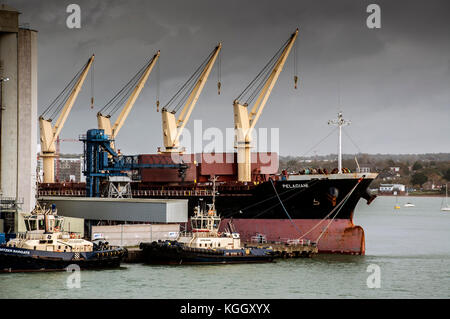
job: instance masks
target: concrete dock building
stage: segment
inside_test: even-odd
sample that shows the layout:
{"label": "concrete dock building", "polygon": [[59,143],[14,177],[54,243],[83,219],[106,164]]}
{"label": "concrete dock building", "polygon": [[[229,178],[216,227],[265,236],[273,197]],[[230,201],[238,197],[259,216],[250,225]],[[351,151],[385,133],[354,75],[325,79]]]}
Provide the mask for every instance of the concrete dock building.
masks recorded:
{"label": "concrete dock building", "polygon": [[[19,12],[15,9],[0,3],[0,135],[0,196],[2,202],[0,206],[1,213],[0,220],[0,233],[5,227],[5,211],[7,207],[25,212],[31,211],[35,204],[36,181],[37,127],[37,31],[27,28],[19,27]],[[17,217],[15,221],[14,230],[11,230],[11,225],[3,231],[14,231],[17,227]]]}

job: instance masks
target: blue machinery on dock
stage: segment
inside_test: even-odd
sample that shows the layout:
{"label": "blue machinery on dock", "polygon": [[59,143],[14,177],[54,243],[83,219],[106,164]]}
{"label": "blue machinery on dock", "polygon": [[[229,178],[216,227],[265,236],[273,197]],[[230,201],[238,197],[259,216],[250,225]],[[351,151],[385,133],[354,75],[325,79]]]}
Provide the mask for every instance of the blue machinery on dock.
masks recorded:
{"label": "blue machinery on dock", "polygon": [[184,176],[187,166],[185,163],[177,164],[140,164],[138,160],[138,156],[130,156],[120,155],[115,151],[111,145],[112,140],[105,134],[103,129],[92,129],[87,131],[86,135],[79,138],[84,144],[84,170],[83,172],[86,177],[86,196],[91,197],[100,197],[100,183],[111,176],[127,176],[127,172],[145,168],[165,168],[178,169],[180,177]]}

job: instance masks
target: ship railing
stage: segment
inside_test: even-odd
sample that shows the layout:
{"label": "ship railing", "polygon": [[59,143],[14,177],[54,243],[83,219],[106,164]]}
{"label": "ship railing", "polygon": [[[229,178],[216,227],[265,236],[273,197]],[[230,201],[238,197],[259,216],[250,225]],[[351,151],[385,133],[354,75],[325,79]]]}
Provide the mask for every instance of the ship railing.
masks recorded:
{"label": "ship railing", "polygon": [[300,245],[307,246],[311,245],[311,241],[307,239],[288,239],[285,241],[287,245]]}
{"label": "ship railing", "polygon": [[85,196],[85,190],[74,190],[68,189],[66,190],[39,190],[38,193],[39,196],[78,196],[80,197]]}
{"label": "ship railing", "polygon": [[212,192],[208,190],[155,190],[149,189],[151,190],[135,190],[132,192],[133,196],[169,196],[178,197],[185,196],[183,197],[194,196],[212,196]]}
{"label": "ship railing", "polygon": [[185,231],[183,232],[178,233],[180,234],[180,237],[193,237],[193,234],[194,233]]}
{"label": "ship railing", "polygon": [[257,236],[252,236],[251,238],[251,242],[254,243],[267,243],[266,237],[265,236],[261,236],[255,235]]}
{"label": "ship railing", "polygon": [[41,233],[31,233],[21,232],[17,233],[17,238],[23,240],[29,239],[30,240],[34,240],[41,239],[42,235]]}

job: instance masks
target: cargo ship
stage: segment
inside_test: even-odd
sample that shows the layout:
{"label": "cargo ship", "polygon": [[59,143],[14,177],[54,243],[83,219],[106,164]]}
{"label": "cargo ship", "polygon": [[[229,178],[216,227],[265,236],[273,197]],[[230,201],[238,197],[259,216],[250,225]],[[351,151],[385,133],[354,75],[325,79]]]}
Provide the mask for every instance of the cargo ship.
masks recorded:
{"label": "cargo ship", "polygon": [[[258,176],[258,180],[250,183],[242,183],[230,181],[219,182],[217,187],[218,191],[216,205],[226,223],[231,220],[240,234],[243,241],[250,241],[252,237],[258,234],[264,235],[268,241],[277,242],[285,242],[299,238],[308,232],[305,238],[314,241],[321,236],[318,246],[319,252],[355,254],[365,254],[364,230],[359,226],[354,225],[353,220],[355,207],[361,198],[365,199],[369,205],[376,197],[368,192],[368,187],[377,174],[373,173],[343,173],[341,174],[299,174]],[[139,197],[162,198],[183,198],[189,200],[189,210],[192,210],[201,198],[209,199],[212,195],[208,183],[181,183],[162,186],[143,177],[142,182],[133,185],[133,196]],[[324,228],[328,229],[322,234]],[[329,214],[336,208],[335,212]]]}
{"label": "cargo ship", "polygon": [[337,168],[330,172],[325,169],[308,169],[296,174],[289,174],[285,171],[279,174],[279,162],[277,153],[251,153],[250,170],[250,182],[241,181],[240,174],[242,168],[238,160],[238,153],[186,154],[179,157],[165,154],[139,155],[139,162],[145,164],[182,162],[187,164],[187,169],[181,177],[176,170],[154,169],[140,169],[140,183],[133,183],[133,197],[185,198],[189,200],[189,210],[192,211],[202,197],[211,198],[211,177],[217,177],[217,208],[227,223],[231,218],[243,241],[250,241],[253,236],[260,234],[266,237],[267,241],[276,242],[287,242],[301,238],[317,242],[319,252],[324,253],[365,254],[364,230],[353,223],[354,209],[362,197],[369,204],[376,198],[368,190],[370,183],[377,177],[377,173],[354,173],[342,166],[342,126],[350,124],[339,111],[337,119],[328,123],[337,125],[339,141],[337,161]]}
{"label": "cargo ship", "polygon": [[[263,234],[268,241],[283,242],[294,240],[308,233],[304,238],[314,241],[320,236],[318,247],[320,253],[365,254],[364,229],[353,223],[354,211],[360,199],[364,199],[369,205],[376,196],[369,193],[368,188],[370,184],[376,177],[377,173],[351,173],[344,169],[343,173],[327,173],[321,170],[321,174],[313,172],[308,174],[277,174],[278,159],[275,153],[271,153],[270,156],[276,164],[263,164],[257,161],[253,166],[252,182],[237,182],[237,163],[210,163],[194,161],[187,164],[188,168],[184,177],[180,177],[176,170],[160,169],[140,169],[140,181],[131,183],[131,194],[133,198],[188,199],[188,209],[191,213],[201,200],[210,201],[213,195],[212,185],[209,179],[213,176],[217,177],[217,191],[216,206],[224,220],[224,224],[231,220],[240,234],[243,241],[250,241],[252,236]],[[40,196],[86,196],[86,183],[53,183],[51,184],[41,184],[38,191]],[[139,155],[139,162],[150,163],[163,158],[165,162],[170,163],[171,159],[160,154]],[[257,173],[269,165],[273,171],[265,174]],[[184,155],[186,156],[200,158],[206,154]],[[224,153],[223,157],[234,155],[231,153]],[[258,159],[262,154],[253,153]],[[107,181],[101,186],[107,189]]]}
{"label": "cargo ship", "polygon": [[[128,99],[114,125],[116,129],[111,131],[109,125],[104,125],[105,119],[110,120],[110,115],[103,118],[99,112],[99,130],[91,130],[81,139],[84,143],[84,173],[87,183],[53,183],[53,176],[52,165],[44,166],[44,182],[39,185],[38,196],[109,196],[104,192],[111,184],[111,177],[130,174],[136,182],[129,183],[129,196],[137,198],[187,199],[189,212],[193,211],[200,199],[211,200],[212,196],[211,178],[217,178],[217,198],[216,207],[226,223],[231,219],[244,242],[259,234],[272,242],[285,242],[306,239],[317,243],[319,252],[354,254],[365,254],[364,230],[353,223],[354,209],[362,197],[370,204],[375,198],[367,190],[371,182],[378,175],[373,173],[354,173],[342,167],[341,152],[341,127],[348,124],[339,112],[337,121],[328,122],[339,127],[339,144],[338,167],[332,171],[309,169],[297,174],[279,173],[278,153],[270,152],[251,152],[252,134],[289,54],[295,43],[299,30],[297,29],[274,55],[256,77],[233,102],[236,153],[206,153],[186,154],[178,141],[221,49],[220,43],[197,70],[166,105],[161,109],[164,147],[158,150],[158,154],[143,154],[135,156],[123,156],[115,151],[114,141],[118,131],[123,124],[138,93],[137,89],[129,96],[122,97],[120,101]],[[142,76],[136,87],[141,89],[146,76]],[[149,63],[144,73],[148,75],[153,63]],[[297,74],[294,79],[296,89],[298,79]],[[45,176],[52,176],[46,183]],[[220,80],[217,87],[220,94]],[[133,90],[122,90],[119,92],[128,92]],[[41,134],[41,140],[45,140],[45,136]]]}

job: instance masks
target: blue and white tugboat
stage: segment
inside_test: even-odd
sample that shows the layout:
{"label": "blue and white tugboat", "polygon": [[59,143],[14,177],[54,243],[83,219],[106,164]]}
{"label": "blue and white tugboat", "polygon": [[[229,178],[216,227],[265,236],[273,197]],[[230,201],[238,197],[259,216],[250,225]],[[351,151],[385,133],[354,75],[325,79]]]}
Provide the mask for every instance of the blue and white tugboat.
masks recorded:
{"label": "blue and white tugboat", "polygon": [[119,247],[110,247],[107,242],[101,242],[97,244],[91,242],[80,238],[77,235],[68,233],[63,231],[64,221],[63,217],[57,215],[57,211],[54,205],[49,209],[37,205],[30,215],[24,217],[24,219],[27,231],[16,238],[9,241],[4,245],[0,246],[0,272],[57,271],[65,270],[70,265],[77,265],[82,269],[93,269],[112,268],[119,267],[122,260],[127,255],[127,250]]}
{"label": "blue and white tugboat", "polygon": [[194,215],[190,218],[191,224],[191,232],[181,232],[176,241],[161,241],[149,243],[141,243],[140,248],[143,252],[145,262],[152,264],[211,264],[254,263],[271,262],[276,258],[272,249],[258,248],[248,248],[242,247],[239,233],[233,231],[233,227],[230,223],[227,231],[220,233],[219,230],[221,219],[217,214],[215,207],[215,188],[214,186],[213,197],[213,203],[208,205],[209,209],[202,209],[198,205],[194,210]]}

